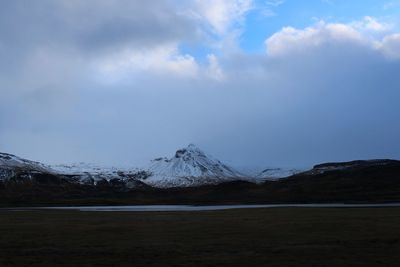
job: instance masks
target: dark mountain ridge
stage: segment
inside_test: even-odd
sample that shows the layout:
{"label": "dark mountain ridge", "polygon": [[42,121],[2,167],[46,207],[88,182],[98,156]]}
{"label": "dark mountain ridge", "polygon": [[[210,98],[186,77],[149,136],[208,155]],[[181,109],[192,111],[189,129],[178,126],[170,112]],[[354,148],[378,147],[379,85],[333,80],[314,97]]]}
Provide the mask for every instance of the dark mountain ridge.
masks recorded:
{"label": "dark mountain ridge", "polygon": [[357,160],[346,162],[334,162],[319,164],[314,166],[313,169],[334,168],[348,168],[355,167],[370,166],[374,166],[385,165],[393,163],[399,163],[400,161],[396,160],[388,159],[374,159],[370,160]]}

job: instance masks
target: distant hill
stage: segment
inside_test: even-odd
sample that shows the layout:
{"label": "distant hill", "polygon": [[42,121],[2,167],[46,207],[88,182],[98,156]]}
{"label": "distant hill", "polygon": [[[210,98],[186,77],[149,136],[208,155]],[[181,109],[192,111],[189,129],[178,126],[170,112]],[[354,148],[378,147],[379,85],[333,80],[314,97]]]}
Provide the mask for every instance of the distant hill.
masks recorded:
{"label": "distant hill", "polygon": [[254,178],[247,177],[236,170],[207,154],[193,144],[178,150],[172,158],[159,158],[152,160],[148,167],[140,169],[138,168],[122,168],[97,166],[92,164],[82,163],[68,165],[64,164],[51,166],[47,166],[43,164],[18,157],[10,154],[0,153],[0,180],[6,183],[10,181],[30,182],[38,176],[37,174],[57,176],[66,182],[94,186],[108,184],[117,184],[127,190],[133,189],[137,186],[147,185],[158,188],[187,187],[200,186],[212,184],[217,184],[231,181],[242,180],[254,181]]}

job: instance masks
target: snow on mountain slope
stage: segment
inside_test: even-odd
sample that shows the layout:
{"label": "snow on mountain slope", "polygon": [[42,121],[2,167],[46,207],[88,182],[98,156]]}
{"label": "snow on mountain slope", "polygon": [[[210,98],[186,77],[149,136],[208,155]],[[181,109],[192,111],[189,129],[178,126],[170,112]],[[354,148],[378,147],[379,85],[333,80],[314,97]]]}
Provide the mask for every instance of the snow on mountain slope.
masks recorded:
{"label": "snow on mountain slope", "polygon": [[52,171],[49,166],[47,166],[41,163],[32,161],[18,157],[14,155],[5,153],[0,153],[0,180],[3,180],[13,176],[16,171],[28,171],[43,172],[47,173]]}
{"label": "snow on mountain slope", "polygon": [[99,180],[105,180],[109,181],[113,179],[118,179],[123,180],[130,179],[134,179],[143,177],[142,173],[139,169],[135,168],[125,168],[109,167],[99,166],[94,164],[90,164],[81,162],[81,163],[66,165],[55,165],[51,166],[53,170],[60,174],[65,175],[76,177],[82,184],[92,183],[96,184]]}
{"label": "snow on mountain slope", "polygon": [[86,163],[80,162],[82,163],[71,164],[67,165],[69,164],[51,165],[52,169],[56,170],[58,173],[66,175],[80,175],[88,173],[94,175],[104,175],[102,174],[109,176],[117,176],[117,173],[118,169],[113,167],[107,168],[109,167],[102,167],[92,164]]}
{"label": "snow on mountain slope", "polygon": [[224,164],[218,160],[205,153],[193,144],[192,144],[187,147],[176,151],[175,156],[169,159],[167,158],[158,158],[152,161],[147,170],[150,176],[142,181],[152,186],[165,188],[170,187],[181,187],[196,186],[210,184],[216,184],[228,181],[239,180],[246,180],[242,174],[231,167]]}
{"label": "snow on mountain slope", "polygon": [[269,168],[264,170],[255,177],[259,179],[259,180],[268,181],[273,181],[288,177],[298,173],[302,172],[302,170],[294,169],[274,168]]}

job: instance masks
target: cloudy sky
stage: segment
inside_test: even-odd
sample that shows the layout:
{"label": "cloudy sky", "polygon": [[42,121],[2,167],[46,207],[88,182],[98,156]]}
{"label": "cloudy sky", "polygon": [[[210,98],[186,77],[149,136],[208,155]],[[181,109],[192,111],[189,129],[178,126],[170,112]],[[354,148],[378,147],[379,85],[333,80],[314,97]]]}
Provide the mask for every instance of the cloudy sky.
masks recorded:
{"label": "cloudy sky", "polygon": [[0,2],[0,150],[47,163],[74,162],[84,161],[112,165],[140,165],[155,157],[171,155],[178,148],[193,142],[211,154],[235,166],[259,167],[264,166],[302,167],[321,162],[368,158],[400,158],[400,1],[364,0],[186,0],[161,0],[153,1],[131,0],[6,0]]}

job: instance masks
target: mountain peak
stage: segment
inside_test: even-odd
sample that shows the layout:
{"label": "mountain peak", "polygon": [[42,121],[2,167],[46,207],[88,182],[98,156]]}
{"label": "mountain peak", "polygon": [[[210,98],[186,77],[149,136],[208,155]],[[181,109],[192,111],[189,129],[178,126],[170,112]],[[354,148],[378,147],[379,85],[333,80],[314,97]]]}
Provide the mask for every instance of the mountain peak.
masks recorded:
{"label": "mountain peak", "polygon": [[167,187],[181,185],[188,186],[213,183],[218,183],[224,181],[237,179],[242,176],[239,172],[221,162],[220,161],[205,153],[194,144],[189,144],[187,147],[178,149],[173,158],[159,158],[152,161],[148,169],[151,176],[145,181],[154,185]]}
{"label": "mountain peak", "polygon": [[195,144],[191,143],[186,147],[186,149],[194,151],[196,151],[200,150]]}
{"label": "mountain peak", "polygon": [[205,153],[199,148],[195,145],[193,144],[189,144],[186,148],[182,148],[177,150],[175,154],[175,158],[189,157],[193,157],[198,156],[206,157]]}

